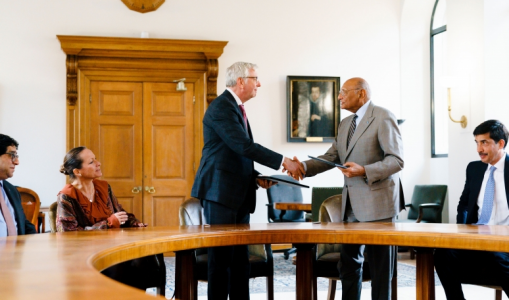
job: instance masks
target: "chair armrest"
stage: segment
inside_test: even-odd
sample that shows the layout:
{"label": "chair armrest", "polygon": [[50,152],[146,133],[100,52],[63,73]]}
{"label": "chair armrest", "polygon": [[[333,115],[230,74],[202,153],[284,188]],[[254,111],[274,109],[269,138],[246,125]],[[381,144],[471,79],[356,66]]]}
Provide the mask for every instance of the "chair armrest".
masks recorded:
{"label": "chair armrest", "polygon": [[420,204],[419,207],[419,213],[418,218],[416,222],[416,223],[420,223],[423,217],[423,212],[424,208],[440,208],[440,204],[432,203],[427,203],[423,204]]}
{"label": "chair armrest", "polygon": [[410,203],[406,204],[405,203],[405,207],[410,207],[413,205]]}

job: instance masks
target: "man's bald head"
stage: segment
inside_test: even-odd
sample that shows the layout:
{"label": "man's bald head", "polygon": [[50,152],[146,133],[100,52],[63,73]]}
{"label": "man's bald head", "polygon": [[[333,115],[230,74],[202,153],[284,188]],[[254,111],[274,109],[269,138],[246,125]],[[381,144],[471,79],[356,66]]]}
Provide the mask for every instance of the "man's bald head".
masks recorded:
{"label": "man's bald head", "polygon": [[356,77],[347,80],[343,85],[338,98],[341,104],[341,108],[349,111],[354,113],[361,107],[370,100],[371,93],[369,85],[366,80]]}
{"label": "man's bald head", "polygon": [[360,89],[365,90],[365,93],[366,101],[369,101],[371,97],[371,91],[369,85],[365,79],[359,77],[355,77],[348,80],[347,81],[347,82],[352,81],[352,84],[357,87],[356,88]]}

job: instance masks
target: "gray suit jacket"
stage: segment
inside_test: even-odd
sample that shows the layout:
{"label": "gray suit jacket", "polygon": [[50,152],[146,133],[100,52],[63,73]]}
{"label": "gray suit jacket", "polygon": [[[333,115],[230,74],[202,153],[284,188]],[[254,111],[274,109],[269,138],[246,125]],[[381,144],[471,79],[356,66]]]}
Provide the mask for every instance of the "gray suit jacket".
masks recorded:
{"label": "gray suit jacket", "polygon": [[[367,180],[362,177],[345,178],[345,183],[343,191],[343,199],[349,197],[353,212],[359,221],[372,221],[389,218],[396,216],[404,206],[404,199],[398,172],[403,169],[403,153],[401,136],[395,116],[386,109],[376,106],[371,101],[363,118],[358,122],[355,132],[350,142],[349,148],[345,149],[349,129],[353,119],[353,115],[342,120],[338,128],[338,135],[335,141],[326,153],[319,158],[338,163],[354,162],[365,167]],[[333,168],[328,165],[314,160],[305,161],[307,167],[306,176],[312,176]],[[346,201],[342,201],[342,220],[344,217]]]}

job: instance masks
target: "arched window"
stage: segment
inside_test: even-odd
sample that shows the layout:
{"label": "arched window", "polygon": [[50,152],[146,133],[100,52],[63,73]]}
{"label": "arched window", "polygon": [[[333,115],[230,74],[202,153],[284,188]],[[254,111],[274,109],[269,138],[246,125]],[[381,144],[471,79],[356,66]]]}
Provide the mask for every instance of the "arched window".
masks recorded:
{"label": "arched window", "polygon": [[448,127],[447,95],[447,91],[445,87],[441,86],[438,82],[446,73],[447,34],[446,29],[446,0],[436,0],[431,18],[430,35],[430,57],[431,113],[431,157],[448,157]]}

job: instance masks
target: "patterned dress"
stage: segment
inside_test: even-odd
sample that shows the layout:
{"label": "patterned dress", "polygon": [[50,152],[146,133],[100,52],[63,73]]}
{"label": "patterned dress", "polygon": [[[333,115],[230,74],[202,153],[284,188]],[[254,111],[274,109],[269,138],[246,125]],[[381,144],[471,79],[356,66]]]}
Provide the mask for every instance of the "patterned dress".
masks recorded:
{"label": "patterned dress", "polygon": [[[93,202],[85,201],[79,201],[78,197],[82,197],[86,199],[81,192],[71,185],[66,185],[62,191],[58,195],[57,218],[56,223],[58,232],[89,230],[97,230],[99,229],[136,227],[140,221],[132,214],[128,213],[128,219],[122,226],[115,217],[110,215],[124,210],[113,193],[109,184],[105,181],[95,179],[93,182],[96,189],[95,198]],[[102,209],[103,210],[104,219],[98,219],[93,217],[93,213]]]}
{"label": "patterned dress", "polygon": [[[133,214],[128,213],[128,219],[124,224],[120,224],[117,218],[111,214],[124,210],[113,193],[109,184],[105,181],[94,179],[93,181],[96,193],[93,201],[89,201],[80,191],[70,184],[66,185],[58,195],[57,204],[57,218],[56,223],[58,232],[107,229],[112,228],[117,228],[138,227],[139,220],[137,220]],[[139,258],[114,265],[102,271],[101,273],[124,284],[144,290],[150,287],[158,287],[160,295],[164,295],[166,282],[166,270],[163,254],[157,254]]]}

